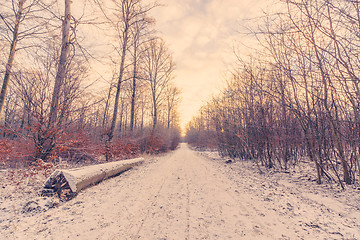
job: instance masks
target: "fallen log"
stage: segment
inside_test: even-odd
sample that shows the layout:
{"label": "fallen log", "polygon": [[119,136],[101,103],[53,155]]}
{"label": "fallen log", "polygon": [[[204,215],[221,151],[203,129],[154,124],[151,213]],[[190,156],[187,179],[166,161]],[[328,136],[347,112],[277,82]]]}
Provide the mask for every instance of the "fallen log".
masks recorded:
{"label": "fallen log", "polygon": [[56,193],[61,200],[69,200],[76,196],[77,193],[88,186],[96,184],[108,178],[113,177],[139,164],[143,163],[144,159],[142,158],[135,158],[137,159],[125,160],[119,161],[95,165],[72,169],[66,170],[55,170],[51,175],[45,182],[41,194],[43,196],[54,196]]}

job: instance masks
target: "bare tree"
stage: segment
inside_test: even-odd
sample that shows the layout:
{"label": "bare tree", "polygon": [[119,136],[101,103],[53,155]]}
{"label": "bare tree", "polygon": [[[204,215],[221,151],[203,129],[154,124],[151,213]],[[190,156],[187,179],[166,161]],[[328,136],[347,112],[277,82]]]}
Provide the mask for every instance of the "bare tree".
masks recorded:
{"label": "bare tree", "polygon": [[[45,7],[49,7],[42,4],[40,0],[15,0],[7,1],[0,1],[0,31],[0,38],[3,38],[10,42],[9,51],[7,61],[5,67],[5,72],[4,76],[1,90],[0,95],[0,117],[3,110],[7,92],[8,87],[11,76],[13,66],[15,57],[15,53],[19,50],[18,46],[18,42],[24,39],[35,35],[40,34],[43,24],[37,22],[33,19],[39,19],[35,14]],[[29,24],[22,31],[21,27],[24,23],[27,18],[32,19],[33,21]]]}
{"label": "bare tree", "polygon": [[279,167],[285,169],[306,157],[314,167],[319,185],[325,179],[339,182],[341,186],[355,182],[359,175],[358,143],[359,123],[359,35],[353,30],[359,28],[359,3],[355,1],[335,0],[283,0],[285,12],[265,15],[263,24],[253,32],[263,47],[255,59],[245,61],[238,59],[240,63],[223,93],[208,104],[212,117],[209,117],[202,112],[190,124],[188,130],[189,139],[196,143],[206,132],[206,128],[202,122],[210,120],[217,137],[217,144],[220,153],[233,157],[253,160],[260,167],[259,163],[268,167]]}
{"label": "bare tree", "polygon": [[177,115],[176,117],[177,109],[178,105],[181,99],[180,95],[181,93],[180,89],[176,87],[169,84],[166,91],[166,125],[169,130],[170,128],[173,124],[176,125],[176,121]]}
{"label": "bare tree", "polygon": [[111,141],[113,137],[117,119],[118,113],[119,103],[120,97],[121,85],[124,80],[124,76],[126,68],[125,64],[130,45],[131,37],[131,32],[134,27],[140,22],[145,20],[146,13],[156,6],[158,4],[152,4],[145,6],[143,5],[141,0],[112,0],[111,5],[111,9],[106,8],[104,3],[98,2],[99,6],[103,12],[109,23],[114,29],[116,32],[116,36],[119,41],[119,47],[116,47],[116,50],[119,54],[120,59],[118,76],[116,86],[116,91],[115,95],[113,112],[112,117],[110,128],[108,132],[108,141]]}
{"label": "bare tree", "polygon": [[149,25],[155,21],[149,18],[143,15],[138,16],[139,20],[135,22],[134,27],[132,30],[132,39],[133,51],[131,52],[133,60],[133,68],[132,85],[131,106],[130,127],[130,131],[134,131],[135,113],[135,103],[136,99],[137,81],[139,77],[139,66],[143,52],[143,48],[140,47],[149,40],[148,36],[151,34],[151,30],[149,29]]}
{"label": "bare tree", "polygon": [[154,132],[157,124],[158,116],[158,109],[163,100],[164,92],[168,84],[172,77],[173,72],[175,67],[172,57],[165,45],[165,42],[161,39],[157,38],[150,41],[146,46],[144,57],[144,69],[143,71],[149,84],[151,89],[153,108],[153,130]]}

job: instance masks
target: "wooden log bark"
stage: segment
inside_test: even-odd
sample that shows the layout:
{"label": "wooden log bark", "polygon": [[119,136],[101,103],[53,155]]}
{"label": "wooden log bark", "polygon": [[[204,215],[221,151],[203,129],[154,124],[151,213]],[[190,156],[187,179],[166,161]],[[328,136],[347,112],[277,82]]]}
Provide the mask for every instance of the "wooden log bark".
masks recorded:
{"label": "wooden log bark", "polygon": [[125,160],[95,165],[72,169],[66,170],[58,170],[54,171],[50,177],[45,181],[41,194],[43,196],[51,196],[56,194],[62,200],[66,201],[71,199],[76,196],[77,193],[83,189],[100,182],[108,178],[113,177],[139,164],[143,163],[144,159],[142,158],[137,158],[135,159]]}

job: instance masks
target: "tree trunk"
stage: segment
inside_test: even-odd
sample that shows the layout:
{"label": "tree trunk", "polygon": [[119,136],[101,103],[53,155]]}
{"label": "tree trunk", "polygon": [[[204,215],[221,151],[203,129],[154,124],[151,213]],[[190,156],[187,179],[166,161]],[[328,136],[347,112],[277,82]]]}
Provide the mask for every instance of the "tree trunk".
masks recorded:
{"label": "tree trunk", "polygon": [[171,109],[168,109],[167,118],[167,127],[169,130],[170,126],[170,121],[171,123],[170,119],[171,113]]}
{"label": "tree trunk", "polygon": [[128,41],[128,27],[126,27],[124,31],[124,40],[122,48],[122,53],[120,67],[120,71],[117,85],[116,92],[114,107],[114,111],[113,113],[111,125],[108,135],[108,141],[111,141],[113,137],[116,123],[117,117],[118,108],[119,104],[120,93],[122,80],[123,78],[125,61],[127,45]]}
{"label": "tree trunk", "polygon": [[55,80],[55,84],[53,92],[50,111],[49,122],[49,127],[51,128],[55,127],[55,125],[58,119],[57,119],[61,89],[66,75],[66,66],[70,48],[70,32],[71,10],[71,0],[65,0],[65,13],[63,22],[62,27],[63,27],[62,32],[62,39],[61,52],[57,72]]}
{"label": "tree trunk", "polygon": [[119,122],[119,136],[121,136],[123,127],[123,120],[124,106],[124,102],[122,102],[121,107]]}
{"label": "tree trunk", "polygon": [[157,105],[156,98],[157,97],[153,96],[153,112],[154,110],[153,115],[153,130],[152,128],[153,133],[154,133],[157,123]]}
{"label": "tree trunk", "polygon": [[140,125],[141,131],[141,135],[143,133],[144,121],[144,102],[142,103],[141,114],[141,121]]}
{"label": "tree trunk", "polygon": [[131,104],[131,108],[130,125],[130,131],[132,132],[134,128],[135,110],[135,106],[136,90],[136,86],[137,68],[137,47],[135,43],[134,46],[134,62],[133,79],[132,89]]}
{"label": "tree trunk", "polygon": [[107,99],[105,104],[104,117],[103,115],[102,127],[104,130],[105,126],[105,125],[107,121],[107,116],[109,108],[109,103],[111,95],[112,86],[110,85],[108,94]]}

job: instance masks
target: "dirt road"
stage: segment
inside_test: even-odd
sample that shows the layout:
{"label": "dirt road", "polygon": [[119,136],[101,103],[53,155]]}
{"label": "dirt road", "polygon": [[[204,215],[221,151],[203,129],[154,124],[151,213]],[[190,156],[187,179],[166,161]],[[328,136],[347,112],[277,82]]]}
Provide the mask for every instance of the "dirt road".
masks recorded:
{"label": "dirt road", "polygon": [[[44,213],[19,218],[6,230],[5,237],[12,239],[150,239],[341,239],[355,239],[360,237],[360,215],[358,210],[332,199],[322,198],[316,200],[297,189],[278,183],[265,182],[260,178],[255,178],[249,170],[244,171],[224,170],[224,163],[207,159],[190,150],[185,144],[179,150],[154,160],[149,160],[143,165],[85,190],[74,199],[58,208],[52,209]],[[345,213],[334,209],[337,203],[340,208],[348,208]],[[328,205],[321,201],[327,199]]]}

